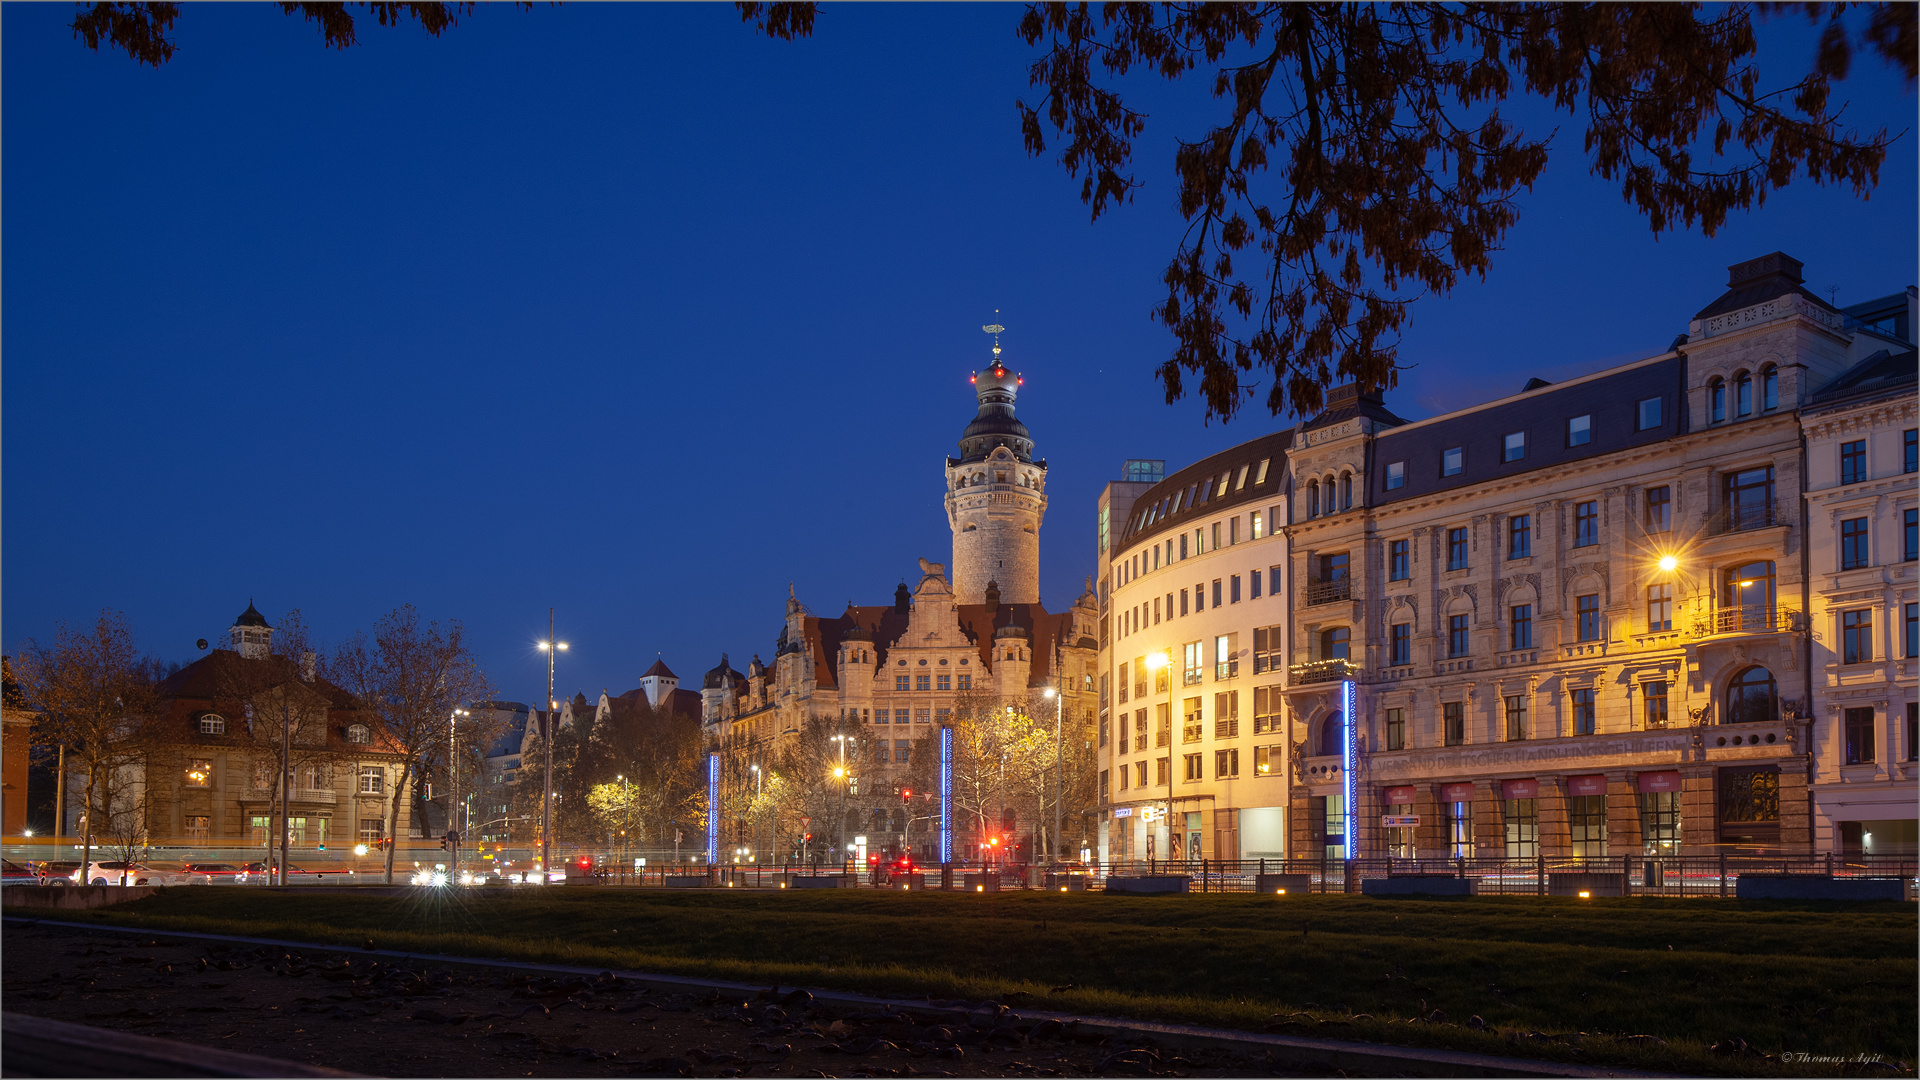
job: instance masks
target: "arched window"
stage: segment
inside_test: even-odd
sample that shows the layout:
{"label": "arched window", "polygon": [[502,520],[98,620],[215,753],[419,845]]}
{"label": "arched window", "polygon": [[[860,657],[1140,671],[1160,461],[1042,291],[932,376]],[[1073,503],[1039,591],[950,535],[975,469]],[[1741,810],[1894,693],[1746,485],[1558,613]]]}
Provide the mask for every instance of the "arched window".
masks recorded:
{"label": "arched window", "polygon": [[1708,389],[1710,410],[1709,416],[1710,422],[1720,422],[1726,420],[1726,390],[1725,385],[1720,379],[1716,378],[1710,381]]}
{"label": "arched window", "polygon": [[227,722],[222,716],[212,713],[201,715],[199,722],[199,729],[202,734],[219,735],[225,734],[227,730]]}
{"label": "arched window", "polygon": [[365,745],[372,743],[370,727],[363,724],[351,724],[346,731],[347,743]]}
{"label": "arched window", "polygon": [[1743,372],[1736,377],[1735,390],[1735,412],[1737,417],[1743,417],[1751,415],[1752,409],[1752,379],[1747,373]]}
{"label": "arched window", "polygon": [[1722,632],[1775,629],[1775,564],[1770,561],[1758,561],[1726,569],[1722,575],[1722,609],[1716,631]]}
{"label": "arched window", "polygon": [[1777,408],[1779,403],[1778,380],[1778,369],[1771,364],[1762,369],[1761,380],[1762,387],[1761,394],[1763,411]]}
{"label": "arched window", "polygon": [[1722,723],[1750,723],[1771,721],[1778,718],[1775,680],[1768,669],[1757,665],[1745,669],[1735,675],[1728,685],[1725,707],[1722,718]]}
{"label": "arched window", "polygon": [[1319,485],[1317,479],[1308,483],[1308,518],[1318,516],[1319,510]]}
{"label": "arched window", "polygon": [[1342,473],[1341,478],[1341,497],[1342,509],[1350,509],[1353,503],[1352,494],[1352,473]]}
{"label": "arched window", "polygon": [[1321,633],[1321,660],[1342,660],[1349,659],[1350,631],[1347,627],[1338,627],[1325,630]]}
{"label": "arched window", "polygon": [[1320,728],[1319,754],[1339,756],[1342,752],[1344,719],[1340,712],[1332,712],[1322,722]]}

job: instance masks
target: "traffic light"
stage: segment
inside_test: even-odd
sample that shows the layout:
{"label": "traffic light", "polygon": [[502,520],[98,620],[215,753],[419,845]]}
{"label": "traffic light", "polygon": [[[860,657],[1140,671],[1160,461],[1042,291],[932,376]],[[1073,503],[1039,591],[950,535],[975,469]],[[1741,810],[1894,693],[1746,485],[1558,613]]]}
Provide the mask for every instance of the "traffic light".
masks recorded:
{"label": "traffic light", "polygon": [[440,848],[443,850],[450,850],[450,845],[448,839],[443,836],[440,840]]}
{"label": "traffic light", "polygon": [[913,796],[913,791],[909,788],[903,790],[902,794],[903,798],[903,802],[909,802]]}

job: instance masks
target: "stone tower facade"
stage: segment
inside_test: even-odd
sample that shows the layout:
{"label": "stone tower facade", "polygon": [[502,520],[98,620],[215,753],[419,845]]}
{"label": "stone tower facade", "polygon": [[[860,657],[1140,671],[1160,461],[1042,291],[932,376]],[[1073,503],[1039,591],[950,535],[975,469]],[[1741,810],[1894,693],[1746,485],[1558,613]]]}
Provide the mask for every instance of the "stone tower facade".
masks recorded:
{"label": "stone tower facade", "polygon": [[1022,379],[1002,363],[997,344],[991,366],[973,376],[980,409],[959,440],[960,457],[946,459],[946,507],[953,536],[952,587],[956,604],[985,604],[990,583],[997,587],[999,603],[1038,604],[1038,536],[1046,506],[1046,462],[1033,457],[1033,441],[1027,428],[1014,416],[1014,401]]}

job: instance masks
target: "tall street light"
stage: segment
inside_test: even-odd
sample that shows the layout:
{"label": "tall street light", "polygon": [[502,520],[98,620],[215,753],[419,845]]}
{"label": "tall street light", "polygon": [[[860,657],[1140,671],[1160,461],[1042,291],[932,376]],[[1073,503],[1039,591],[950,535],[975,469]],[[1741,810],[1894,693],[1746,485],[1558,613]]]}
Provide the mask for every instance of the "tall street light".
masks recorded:
{"label": "tall street light", "polygon": [[543,741],[545,748],[544,788],[542,810],[541,874],[550,881],[550,847],[552,835],[552,747],[555,734],[555,704],[553,696],[555,658],[558,652],[568,650],[568,644],[554,639],[554,611],[550,608],[549,638],[538,643],[538,648],[548,656],[547,696],[548,708],[542,723]]}
{"label": "tall street light", "polygon": [[762,804],[762,791],[763,775],[759,763],[751,763],[749,768],[755,779],[756,795],[754,805],[756,813],[754,844],[756,851],[752,860],[757,863],[757,850],[759,842],[759,828],[763,824],[764,814],[764,808]]}
{"label": "tall street light", "polygon": [[452,875],[457,877],[460,869],[460,844],[464,839],[464,829],[455,826],[455,813],[460,804],[458,778],[457,722],[459,718],[470,715],[468,710],[457,708],[451,711],[449,722],[449,796],[447,810],[447,827],[449,832],[455,833],[452,851]]}
{"label": "tall street light", "polygon": [[[1062,756],[1062,721],[1064,702],[1064,694],[1061,690],[1052,687],[1045,689],[1044,696],[1056,700],[1056,761],[1055,768],[1056,778],[1054,808],[1054,826],[1053,847],[1057,853],[1062,847],[1062,799],[1064,762]],[[1064,675],[1057,680],[1064,687]]]}

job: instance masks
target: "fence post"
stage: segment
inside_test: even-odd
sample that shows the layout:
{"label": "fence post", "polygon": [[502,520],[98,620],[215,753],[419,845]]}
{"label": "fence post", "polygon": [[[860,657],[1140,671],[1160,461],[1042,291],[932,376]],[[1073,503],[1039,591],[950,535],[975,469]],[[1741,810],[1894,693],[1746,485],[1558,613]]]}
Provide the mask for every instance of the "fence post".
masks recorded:
{"label": "fence post", "polygon": [[1728,894],[1727,869],[1727,857],[1725,851],[1721,849],[1718,853],[1719,873],[1719,895],[1723,900]]}
{"label": "fence post", "polygon": [[1208,860],[1203,857],[1201,869],[1202,885],[1202,892],[1204,895],[1207,891],[1207,876]]}
{"label": "fence post", "polygon": [[1545,896],[1547,892],[1545,861],[1544,852],[1536,852],[1536,895]]}
{"label": "fence post", "polygon": [[1833,865],[1833,854],[1830,849],[1825,856],[1825,873],[1828,878],[1832,878],[1834,874]]}
{"label": "fence post", "polygon": [[1327,865],[1325,851],[1323,846],[1319,861],[1319,875],[1320,891],[1324,894],[1327,890],[1326,885]]}

